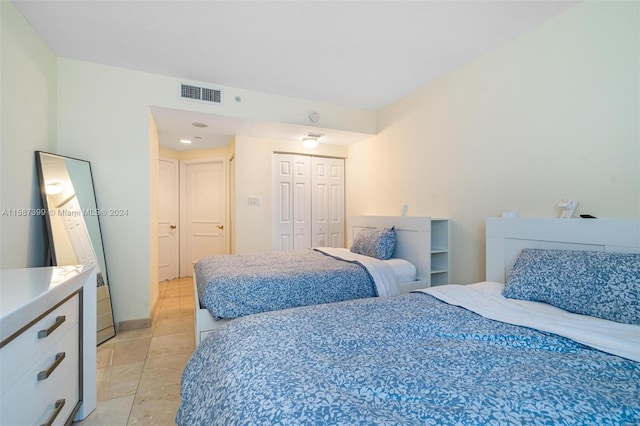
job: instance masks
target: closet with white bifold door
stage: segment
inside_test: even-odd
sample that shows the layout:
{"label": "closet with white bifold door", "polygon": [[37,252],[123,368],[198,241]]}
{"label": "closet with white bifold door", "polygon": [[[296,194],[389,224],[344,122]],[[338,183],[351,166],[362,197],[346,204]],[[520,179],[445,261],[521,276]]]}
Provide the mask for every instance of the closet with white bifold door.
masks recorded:
{"label": "closet with white bifold door", "polygon": [[273,177],[273,250],[299,250],[314,247],[345,247],[344,180],[344,159],[285,153],[273,153],[272,173]]}

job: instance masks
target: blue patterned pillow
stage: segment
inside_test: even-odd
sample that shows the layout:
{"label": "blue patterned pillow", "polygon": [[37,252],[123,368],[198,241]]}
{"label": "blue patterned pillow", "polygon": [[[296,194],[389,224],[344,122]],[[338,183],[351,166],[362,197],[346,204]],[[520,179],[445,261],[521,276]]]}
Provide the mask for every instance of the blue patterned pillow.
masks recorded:
{"label": "blue patterned pillow", "polygon": [[351,252],[364,255],[382,260],[390,259],[395,249],[396,239],[395,227],[390,228],[392,229],[363,230],[357,234],[351,248]]}
{"label": "blue patterned pillow", "polygon": [[567,311],[629,324],[640,324],[640,254],[597,251],[523,249],[507,279],[502,295],[509,298],[543,302],[553,305]]}

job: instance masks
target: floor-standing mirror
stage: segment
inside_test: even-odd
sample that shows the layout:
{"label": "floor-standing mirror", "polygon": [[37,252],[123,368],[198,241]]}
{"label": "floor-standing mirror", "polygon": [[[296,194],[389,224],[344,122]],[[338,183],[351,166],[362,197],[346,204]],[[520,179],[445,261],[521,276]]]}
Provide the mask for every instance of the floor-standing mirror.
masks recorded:
{"label": "floor-standing mirror", "polygon": [[107,271],[99,220],[101,212],[97,207],[90,165],[88,161],[37,151],[36,156],[43,206],[46,210],[45,219],[48,231],[49,251],[48,257],[51,265],[95,264],[97,268],[97,340],[99,344],[114,336],[115,332]]}

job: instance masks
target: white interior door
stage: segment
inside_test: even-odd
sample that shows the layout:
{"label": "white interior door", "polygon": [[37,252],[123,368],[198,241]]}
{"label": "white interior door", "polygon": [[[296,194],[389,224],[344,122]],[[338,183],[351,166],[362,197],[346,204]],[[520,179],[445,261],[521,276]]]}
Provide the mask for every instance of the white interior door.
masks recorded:
{"label": "white interior door", "polygon": [[192,276],[193,265],[203,257],[215,255],[225,254],[225,241],[224,226],[226,222],[225,183],[225,166],[224,159],[212,159],[208,160],[180,160],[180,197],[181,249],[180,276]]}
{"label": "white interior door", "polygon": [[299,155],[294,155],[293,164],[293,187],[294,191],[293,202],[293,222],[294,250],[303,250],[311,247],[312,239],[311,204],[311,165],[309,156]]}
{"label": "white interior door", "polygon": [[169,159],[161,158],[159,162],[159,203],[158,222],[159,280],[162,281],[174,279],[179,276],[179,236],[177,228],[178,224],[179,201],[178,194],[178,183],[179,179],[178,170],[178,161],[174,159]]}
{"label": "white interior door", "polygon": [[311,161],[312,185],[312,243],[313,247],[327,246],[332,247],[345,247],[344,202],[344,159],[317,157],[313,157]]}
{"label": "white interior door", "polygon": [[293,197],[293,154],[273,154],[273,181],[272,185],[273,191],[273,249],[283,251],[293,249],[293,232],[292,209],[291,205]]}
{"label": "white interior door", "polygon": [[305,249],[311,247],[311,194],[310,157],[299,155],[275,153],[273,157],[273,185],[274,225],[273,249],[278,250],[290,250]]}

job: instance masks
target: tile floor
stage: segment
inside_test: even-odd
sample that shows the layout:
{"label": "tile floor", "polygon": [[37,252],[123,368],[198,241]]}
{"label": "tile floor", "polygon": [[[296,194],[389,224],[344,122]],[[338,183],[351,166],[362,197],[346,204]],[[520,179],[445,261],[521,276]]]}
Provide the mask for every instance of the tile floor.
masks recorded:
{"label": "tile floor", "polygon": [[82,426],[97,425],[103,426],[152,425],[173,425],[180,399],[179,394],[181,372],[194,349],[193,298],[193,283],[191,278],[183,278],[161,283],[159,306],[152,321],[152,327],[120,332],[112,339],[97,347],[97,366],[98,400],[97,409],[83,421],[73,424]]}

